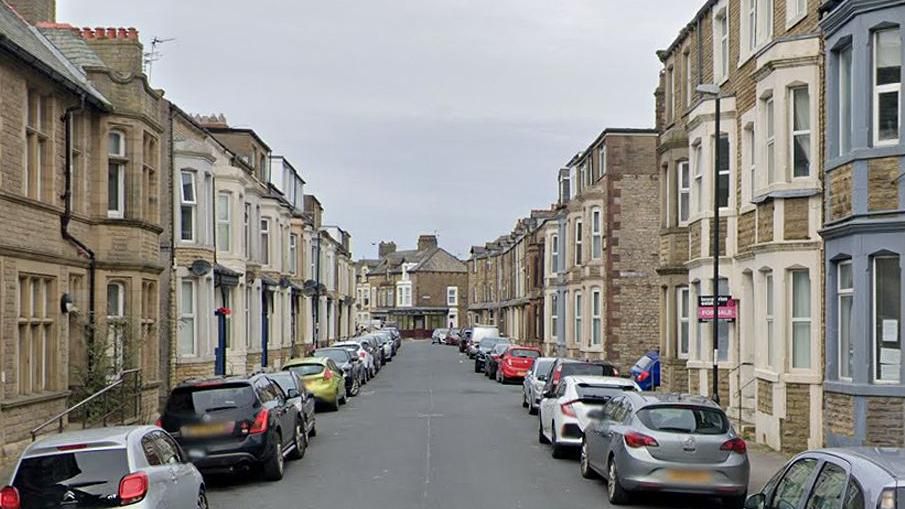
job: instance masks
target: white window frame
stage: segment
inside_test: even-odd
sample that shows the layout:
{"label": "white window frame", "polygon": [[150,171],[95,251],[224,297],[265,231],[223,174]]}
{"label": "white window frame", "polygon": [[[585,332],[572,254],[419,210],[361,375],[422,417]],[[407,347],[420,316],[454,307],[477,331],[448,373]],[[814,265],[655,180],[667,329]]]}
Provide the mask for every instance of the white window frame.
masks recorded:
{"label": "white window frame", "polygon": [[[871,305],[871,318],[870,322],[871,330],[871,357],[870,361],[871,377],[874,384],[900,384],[901,375],[897,375],[897,379],[880,379],[877,372],[880,371],[880,364],[877,360],[877,353],[878,341],[876,336],[877,332],[877,309],[876,305],[877,301],[877,261],[881,259],[893,259],[900,260],[899,256],[875,256],[870,260],[871,266],[871,278],[872,282],[870,299]],[[900,352],[901,350],[901,336],[900,339]]]}
{"label": "white window frame", "polygon": [[447,288],[447,306],[458,306],[458,287],[452,286]]}
{"label": "white window frame", "polygon": [[701,143],[699,142],[692,145],[693,160],[692,161],[692,183],[693,189],[692,198],[696,207],[696,212],[699,214],[703,212],[704,208],[703,177],[703,173],[702,169],[703,163],[703,149]]}
{"label": "white window frame", "polygon": [[694,93],[694,84],[693,65],[690,51],[686,50],[683,54],[684,69],[685,77],[685,107],[686,109],[692,104]]}
{"label": "white window frame", "polygon": [[599,160],[600,168],[599,173],[600,177],[606,176],[607,170],[607,150],[605,145],[600,148],[599,155]]}
{"label": "white window frame", "polygon": [[[843,380],[852,381],[852,376],[851,369],[847,375],[843,373],[843,366],[848,367],[848,352],[843,349],[842,332],[842,306],[843,299],[852,299],[852,305],[851,312],[854,316],[854,280],[853,265],[851,260],[838,262],[836,267],[837,283],[837,332],[838,368],[838,379]],[[847,266],[852,275],[852,284],[848,287],[843,287],[841,274],[843,266]],[[850,330],[848,341],[850,345],[854,339]],[[851,326],[851,317],[848,322]]]}
{"label": "white window frame", "polygon": [[298,275],[298,235],[291,233],[289,237],[289,272],[293,275]]}
{"label": "white window frame", "polygon": [[559,235],[555,233],[551,235],[551,273],[555,274],[559,272]]}
{"label": "white window frame", "polygon": [[602,344],[602,322],[601,318],[602,312],[601,289],[595,287],[591,291],[591,346],[597,346]]}
{"label": "white window frame", "polygon": [[765,313],[766,343],[766,366],[772,369],[776,369],[775,363],[776,349],[775,340],[776,342],[775,325],[775,288],[774,275],[772,271],[766,271],[764,274],[764,285],[765,291],[764,295],[765,303],[764,309]]}
{"label": "white window frame", "polygon": [[[838,106],[838,126],[837,155],[842,156],[849,153],[851,150],[852,139],[854,130],[853,119],[853,46],[849,45],[836,51],[836,58],[838,66],[838,71],[837,80],[839,85],[838,96],[839,101]],[[847,108],[848,114],[846,119],[842,113]],[[843,80],[846,72],[848,75],[848,80]],[[843,82],[847,82],[844,88],[843,87]],[[848,94],[843,94],[844,90]],[[847,56],[847,66],[846,63],[846,54]]]}
{"label": "white window frame", "polygon": [[261,261],[262,265],[266,266],[270,265],[271,252],[270,225],[271,219],[267,217],[262,217],[260,221],[260,225]]}
{"label": "white window frame", "polygon": [[[217,195],[217,213],[216,220],[218,228],[217,233],[217,238],[218,250],[226,252],[230,252],[232,248],[231,222],[232,212],[231,208],[232,202],[232,193],[225,191],[220,191]],[[221,200],[225,200],[226,205],[225,209],[222,205]],[[225,210],[225,218],[219,215]],[[223,234],[225,231],[225,239]]]}
{"label": "white window frame", "polygon": [[[191,278],[182,278],[179,287],[179,314],[180,328],[177,346],[177,354],[181,357],[185,356],[192,357],[198,355],[198,322],[197,317],[198,313],[197,304],[197,284],[195,280]],[[191,352],[183,352],[184,340],[182,336],[185,330],[187,323],[191,323],[192,348]],[[185,292],[186,287],[191,287],[191,293],[191,309],[187,311]]]}
{"label": "white window frame", "polygon": [[714,57],[713,61],[715,82],[721,83],[727,79],[729,74],[730,41],[729,6],[728,2],[723,2],[721,6],[714,10],[713,19],[713,27],[719,27],[719,37],[714,37]]}
{"label": "white window frame", "polygon": [[[677,163],[677,193],[678,197],[677,202],[677,222],[679,226],[684,226],[688,224],[691,214],[691,187],[692,181],[690,163],[687,159]],[[683,203],[685,204],[685,218],[682,217]],[[683,180],[687,180],[687,184],[683,185]],[[682,178],[687,174],[687,179]]]}
{"label": "white window frame", "polygon": [[575,266],[580,266],[583,261],[583,251],[582,247],[583,243],[583,221],[580,219],[576,219],[574,226],[574,255],[575,257],[574,262]]}
{"label": "white window frame", "polygon": [[788,28],[795,24],[802,19],[807,16],[807,0],[786,0],[786,26]]}
{"label": "white window frame", "polygon": [[551,313],[550,317],[551,331],[551,338],[555,339],[559,338],[557,333],[559,316],[558,313],[558,293],[551,293]]}
{"label": "white window frame", "polygon": [[[872,96],[872,137],[874,146],[886,146],[898,144],[901,137],[901,126],[902,122],[901,115],[901,66],[903,62],[900,61],[900,75],[899,82],[881,85],[876,85],[877,63],[877,52],[880,33],[892,31],[900,36],[898,27],[874,31],[872,35],[872,52],[873,62],[871,70]],[[889,139],[881,140],[879,130],[879,98],[881,94],[894,93],[897,95],[897,122],[898,120],[897,132],[898,136],[894,139]]]}
{"label": "white window frame", "polygon": [[[686,286],[676,288],[676,314],[677,318],[676,343],[676,349],[677,357],[681,359],[688,359],[691,340],[691,330],[690,326],[691,322],[691,311],[690,288]],[[687,342],[684,346],[683,350],[682,338],[683,328],[686,334]],[[683,301],[685,309],[683,314]]]}
{"label": "white window frame", "polygon": [[758,18],[758,4],[759,0],[747,0],[744,27],[745,28],[748,41],[747,53],[752,53],[757,49],[758,43],[758,36],[757,32],[758,24],[757,22]]}
{"label": "white window frame", "polygon": [[776,178],[775,123],[775,103],[772,95],[764,99],[764,114],[765,136],[765,157],[767,169],[766,176],[766,181],[768,185],[775,182]]}
{"label": "white window frame", "polygon": [[[788,271],[789,285],[789,315],[790,321],[789,330],[788,353],[789,365],[792,370],[810,370],[813,366],[813,351],[811,339],[813,335],[813,324],[812,319],[813,313],[812,284],[810,273],[807,269],[795,269]],[[796,317],[794,309],[795,287],[797,274],[803,274],[807,277],[808,285],[808,303],[807,316]],[[807,324],[808,328],[808,334],[805,343],[807,350],[808,366],[799,366],[795,365],[795,328],[796,324]]]}
{"label": "white window frame", "polygon": [[[115,209],[111,209],[109,205],[110,200],[108,196],[107,216],[111,218],[123,218],[125,215],[125,159],[127,150],[125,133],[119,130],[112,130],[108,132],[107,144],[108,162],[108,179],[111,172],[114,168],[117,175],[117,205]],[[118,151],[111,150],[111,139],[115,137],[118,138]],[[110,188],[108,182],[108,194]]]}
{"label": "white window frame", "polygon": [[[813,157],[811,152],[811,127],[812,123],[810,101],[810,92],[808,86],[801,86],[789,88],[789,132],[791,133],[789,151],[789,163],[790,177],[793,179],[806,179],[811,177],[811,170]],[[795,176],[795,150],[797,137],[807,136],[808,140],[808,166],[806,175]],[[796,103],[795,98],[796,94],[803,91],[807,95],[808,103],[807,113],[808,125],[806,129],[795,130]]]}
{"label": "white window frame", "polygon": [[747,183],[743,182],[743,190],[746,190],[743,197],[745,201],[749,202],[753,201],[757,187],[756,170],[756,137],[754,123],[749,123],[743,129],[744,142],[746,147],[742,154],[746,158],[745,165],[747,172]]}
{"label": "white window frame", "polygon": [[725,138],[727,142],[728,149],[727,150],[728,160],[726,164],[725,170],[719,169],[717,175],[717,179],[713,184],[719,191],[719,183],[724,175],[728,182],[726,196],[726,204],[719,207],[722,209],[728,209],[732,204],[732,198],[734,189],[732,175],[732,145],[731,136],[727,133],[721,133],[714,138],[714,160],[719,152],[721,140]]}
{"label": "white window frame", "polygon": [[[198,209],[198,185],[196,172],[192,170],[181,170],[179,190],[180,196],[180,211],[179,215],[180,237],[180,242],[189,243],[194,243],[198,241],[197,229]],[[182,214],[189,211],[191,219],[191,227],[189,232],[183,230]],[[188,199],[185,192],[186,184],[186,178],[192,189],[192,198]]]}
{"label": "white window frame", "polygon": [[580,344],[582,335],[582,314],[583,316],[582,307],[583,304],[582,299],[582,293],[577,290],[574,294],[573,322],[574,326],[573,331],[573,341]]}
{"label": "white window frame", "polygon": [[591,256],[592,259],[598,259],[602,258],[602,250],[603,246],[602,239],[602,209],[596,206],[591,208],[591,233],[592,237]]}

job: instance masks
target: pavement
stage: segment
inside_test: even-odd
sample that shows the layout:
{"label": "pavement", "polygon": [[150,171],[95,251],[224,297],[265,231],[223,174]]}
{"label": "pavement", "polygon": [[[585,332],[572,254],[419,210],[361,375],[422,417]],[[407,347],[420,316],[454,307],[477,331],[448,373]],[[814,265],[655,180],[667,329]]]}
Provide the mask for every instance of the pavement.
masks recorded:
{"label": "pavement", "polygon": [[[272,484],[249,476],[209,479],[209,495],[211,508],[339,509],[369,507],[380,509],[531,509],[607,507],[604,482],[581,479],[576,458],[561,460],[551,458],[549,447],[537,443],[537,421],[521,407],[521,385],[501,385],[473,372],[473,363],[451,346],[431,345],[429,341],[406,341],[398,356],[341,411],[317,415],[318,436],[313,438],[304,459],[288,463],[284,480]],[[786,460],[782,455],[751,449],[751,493],[762,486]],[[716,500],[672,496],[644,498],[634,508],[701,508],[720,507]]]}

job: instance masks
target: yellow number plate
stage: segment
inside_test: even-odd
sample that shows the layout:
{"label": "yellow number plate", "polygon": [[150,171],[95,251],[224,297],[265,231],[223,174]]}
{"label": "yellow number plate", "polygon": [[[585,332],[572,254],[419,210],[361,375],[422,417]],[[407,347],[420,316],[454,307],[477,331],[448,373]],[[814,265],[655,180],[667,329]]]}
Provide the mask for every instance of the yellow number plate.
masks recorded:
{"label": "yellow number plate", "polygon": [[230,433],[233,429],[234,423],[213,423],[209,424],[203,424],[183,427],[182,435],[186,437],[207,437]]}
{"label": "yellow number plate", "polygon": [[711,473],[707,471],[689,470],[669,470],[667,473],[667,478],[672,481],[693,484],[704,484],[712,481],[712,477]]}

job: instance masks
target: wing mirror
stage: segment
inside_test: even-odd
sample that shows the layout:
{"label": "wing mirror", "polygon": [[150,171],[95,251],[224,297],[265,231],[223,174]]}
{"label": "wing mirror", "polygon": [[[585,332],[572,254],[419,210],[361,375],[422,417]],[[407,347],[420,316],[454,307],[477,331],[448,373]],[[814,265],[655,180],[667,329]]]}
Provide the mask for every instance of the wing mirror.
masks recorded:
{"label": "wing mirror", "polygon": [[293,388],[289,388],[287,392],[287,395],[289,399],[296,398],[300,396],[298,389]]}
{"label": "wing mirror", "polygon": [[759,493],[751,496],[747,499],[744,505],[744,509],[763,509],[765,502],[765,494]]}

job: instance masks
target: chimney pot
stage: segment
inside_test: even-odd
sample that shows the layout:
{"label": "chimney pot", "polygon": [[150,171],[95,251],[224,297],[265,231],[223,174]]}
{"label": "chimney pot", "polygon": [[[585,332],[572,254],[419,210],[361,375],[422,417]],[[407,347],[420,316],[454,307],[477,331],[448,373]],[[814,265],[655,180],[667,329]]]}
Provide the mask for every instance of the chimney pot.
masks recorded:
{"label": "chimney pot", "polygon": [[418,251],[422,251],[430,249],[438,248],[438,241],[436,235],[421,235],[418,239]]}
{"label": "chimney pot", "polygon": [[396,246],[395,242],[380,242],[378,248],[378,254],[379,258],[383,258],[388,255],[396,252]]}

